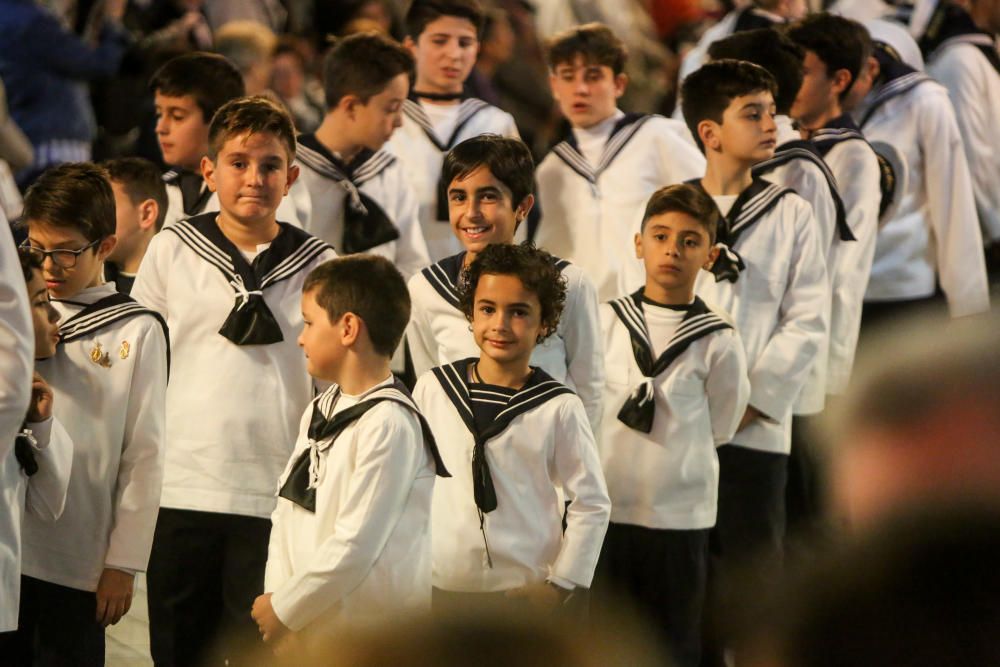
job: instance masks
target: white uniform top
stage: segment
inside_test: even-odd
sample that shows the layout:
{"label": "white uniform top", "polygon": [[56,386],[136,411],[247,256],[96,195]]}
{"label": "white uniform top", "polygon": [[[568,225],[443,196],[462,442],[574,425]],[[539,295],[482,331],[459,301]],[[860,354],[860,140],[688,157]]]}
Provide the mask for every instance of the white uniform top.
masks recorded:
{"label": "white uniform top", "polygon": [[73,444],[64,428],[53,416],[42,422],[25,424],[35,439],[31,446],[39,469],[31,477],[25,474],[14,453],[10,452],[0,463],[0,543],[4,557],[0,561],[0,589],[3,593],[3,603],[0,607],[0,632],[17,630],[21,569],[21,533],[25,511],[43,521],[56,520],[63,511],[72,464]]}
{"label": "white uniform top", "polygon": [[643,212],[651,194],[662,187],[704,175],[705,159],[690,138],[690,133],[682,123],[654,115],[624,115],[610,130],[600,162],[596,168],[580,153],[572,133],[554,147],[539,165],[536,174],[542,218],[534,240],[538,246],[579,266],[595,284],[599,300],[604,301],[635,290],[644,282],[642,262],[635,256],[634,236],[639,230]]}
{"label": "white uniform top", "polygon": [[280,621],[295,632],[312,623],[314,628],[342,618],[356,623],[364,618],[382,621],[387,613],[429,610],[431,591],[430,509],[436,466],[425,445],[415,405],[392,386],[392,376],[359,396],[347,396],[334,384],[306,408],[301,421],[297,443],[278,484],[279,491],[302,455],[310,456],[309,426],[315,404],[328,419],[359,402],[392,392],[397,398],[382,401],[347,426],[334,440],[316,443],[315,512],[280,496],[273,515],[264,590],[273,592],[271,603]]}
{"label": "white uniform top", "polygon": [[336,255],[326,244],[289,225],[272,242],[267,263],[272,267],[265,278],[262,298],[280,328],[283,341],[264,345],[238,345],[218,332],[236,305],[247,301],[234,291],[232,272],[235,247],[223,237],[211,214],[172,224],[152,239],[139,271],[132,293],[137,300],[164,315],[169,326],[172,358],[171,377],[166,400],[166,458],[162,507],[224,513],[267,518],[274,509],[274,483],[286,464],[296,438],[299,418],[313,396],[313,383],[306,370],[306,360],[295,342],[302,327],[301,292],[305,276],[316,266]]}
{"label": "white uniform top", "polygon": [[826,304],[829,300],[824,249],[810,206],[796,194],[760,179],[755,179],[729,212],[730,230],[741,232],[734,246],[746,265],[735,283],[725,280],[718,282],[710,272],[701,272],[696,283],[696,293],[715,309],[730,313],[744,345],[751,386],[750,404],[771,419],[758,419],[734,435],[732,444],[766,452],[787,454],[790,450],[790,418],[793,406],[805,383],[827,336]]}
{"label": "white uniform top", "polygon": [[907,190],[895,216],[879,229],[870,281],[865,297],[866,301],[894,301],[926,298],[933,295],[938,281],[947,299],[951,316],[956,317],[988,311],[989,301],[982,237],[978,223],[969,170],[953,108],[945,88],[917,71],[897,77],[872,91],[854,115],[868,140],[886,142],[899,150],[907,161],[909,177]]}
{"label": "white uniform top", "polygon": [[[576,391],[585,407],[592,429],[597,432],[602,410],[603,372],[603,349],[600,343],[600,325],[598,315],[598,303],[594,286],[580,268],[564,260],[559,260],[557,265],[568,283],[566,300],[557,331],[533,349],[531,364],[542,368],[556,380]],[[465,255],[464,252],[432,265],[408,281],[411,300],[411,318],[407,334],[414,370],[418,377],[435,367],[479,354],[468,320],[459,308],[457,286]]]}
{"label": "white uniform top", "polygon": [[13,449],[15,436],[19,429],[27,411],[31,394],[34,350],[34,337],[28,297],[22,272],[10,228],[4,213],[0,210],[0,368],[4,369],[0,381],[0,460],[4,460]]}
{"label": "white uniform top", "polygon": [[[681,314],[683,318],[669,339],[654,341],[656,321],[671,311],[667,307],[649,304],[637,294],[600,306],[606,368],[605,413],[598,442],[612,506],[611,521],[659,529],[687,530],[713,527],[716,520],[719,466],[715,446],[730,442],[745,410],[750,390],[743,345],[727,316],[709,310],[699,298]],[[633,340],[650,350],[650,359],[669,364],[651,380],[654,419],[649,434],[629,426],[617,417],[627,399],[641,388],[646,379],[633,350]]]}
{"label": "white uniform top", "polygon": [[371,198],[398,231],[398,238],[372,247],[366,251],[385,257],[395,264],[406,280],[431,263],[419,221],[416,196],[411,185],[405,180],[403,169],[397,158],[383,151],[374,152],[366,151],[346,166],[312,135],[299,137],[298,162],[301,170],[299,180],[308,190],[312,204],[312,215],[303,229],[327,242],[344,255],[348,250],[343,246],[345,205],[352,205],[352,200],[360,202],[359,193]]}
{"label": "white uniform top", "polygon": [[967,34],[947,40],[928,57],[927,72],[945,86],[952,101],[970,170],[977,210],[984,240],[991,242],[1000,240],[1000,152],[996,145],[996,130],[1000,125],[1000,75],[978,46],[983,45],[996,49],[992,37],[982,34]]}
{"label": "white uniform top", "polygon": [[406,180],[415,190],[419,207],[419,218],[432,263],[462,251],[462,245],[453,234],[447,216],[446,200],[442,203],[444,216],[440,218],[438,188],[444,157],[451,148],[467,139],[489,133],[515,138],[519,137],[513,116],[479,99],[470,98],[462,101],[458,108],[454,129],[448,137],[438,136],[422,102],[406,100],[403,105],[403,124],[395,132],[384,148],[400,158]]}
{"label": "white uniform top", "polygon": [[[413,396],[434,433],[446,466],[452,477],[436,481],[432,506],[433,586],[458,592],[497,592],[549,579],[566,586],[590,587],[611,509],[595,443],[582,403],[574,394],[537,368],[528,384],[512,396],[497,420],[504,429],[486,441],[485,453],[497,498],[497,508],[483,515],[482,525],[473,494],[472,461],[474,443],[472,410],[467,383],[469,363],[475,359],[467,359],[435,369],[419,378]],[[558,487],[570,503],[566,509],[566,531],[562,530],[563,505]]]}
{"label": "white uniform top", "polygon": [[[305,228],[311,217],[312,205],[307,187],[299,181],[295,181],[277,209],[276,216],[278,220],[287,222],[301,228]],[[168,205],[163,225],[166,226],[180,220],[192,217],[185,214],[181,189],[177,183],[178,175],[177,170],[169,170],[163,174],[167,196]],[[202,190],[202,196],[206,199],[194,215],[220,211],[220,206],[217,192],[210,192],[205,184]]]}
{"label": "white uniform top", "polygon": [[[54,390],[54,416],[65,426],[73,442],[72,469],[64,512],[56,522],[44,522],[25,517],[23,574],[75,589],[94,591],[104,568],[142,571],[146,569],[159,505],[164,445],[164,399],[167,382],[168,358],[167,341],[160,319],[117,291],[112,282],[86,289],[67,300],[52,300],[60,315],[62,340],[54,357],[37,362],[37,368]],[[102,301],[106,306],[85,312],[85,308],[110,297],[117,300]]]}

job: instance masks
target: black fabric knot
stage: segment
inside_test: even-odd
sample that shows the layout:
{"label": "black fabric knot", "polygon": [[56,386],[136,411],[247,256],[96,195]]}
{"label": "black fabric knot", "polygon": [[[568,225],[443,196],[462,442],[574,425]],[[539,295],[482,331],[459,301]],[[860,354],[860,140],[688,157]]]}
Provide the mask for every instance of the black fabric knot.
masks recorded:
{"label": "black fabric knot", "polygon": [[34,446],[36,442],[30,430],[26,428],[22,428],[22,432],[18,433],[15,439],[15,456],[18,463],[26,475],[30,477],[37,473],[38,469],[38,464],[35,457],[35,451]]}
{"label": "black fabric knot", "polygon": [[719,250],[718,256],[711,269],[711,271],[715,277],[717,283],[726,280],[735,283],[739,279],[739,274],[745,270],[746,266],[741,256],[726,243],[720,242],[715,245]]}
{"label": "black fabric knot", "polygon": [[630,395],[618,413],[617,418],[629,427],[644,433],[651,433],[655,414],[654,391],[652,378],[647,377]]}
{"label": "black fabric knot", "polygon": [[237,345],[260,345],[276,343],[284,340],[280,326],[264,300],[262,290],[248,290],[242,281],[234,279],[231,283],[237,291],[235,305],[218,333]]}
{"label": "black fabric knot", "polygon": [[344,228],[342,243],[342,251],[348,254],[364,252],[380,245],[397,240],[400,236],[399,231],[379,204],[370,197],[351,185],[344,206]]}

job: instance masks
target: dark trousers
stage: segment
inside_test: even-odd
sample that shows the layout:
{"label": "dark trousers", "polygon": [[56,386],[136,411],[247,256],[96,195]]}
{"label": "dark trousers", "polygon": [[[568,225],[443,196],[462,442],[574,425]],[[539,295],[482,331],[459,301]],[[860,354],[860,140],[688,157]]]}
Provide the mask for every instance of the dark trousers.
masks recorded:
{"label": "dark trousers", "polygon": [[210,665],[240,665],[240,658],[258,646],[260,638],[250,613],[254,599],[263,592],[263,582],[270,528],[269,519],[165,508],[160,510],[147,576],[149,607],[151,654],[157,667],[180,667]]}
{"label": "dark trousers", "polygon": [[598,619],[606,613],[612,616],[620,603],[630,604],[642,618],[646,619],[672,654],[677,667],[696,667],[700,660],[702,615],[706,592],[708,562],[709,530],[674,530],[654,529],[626,524],[610,523],[595,575],[593,616]]}
{"label": "dark trousers", "polygon": [[0,635],[0,664],[15,667],[102,667],[105,660],[105,630],[96,620],[96,596],[94,592],[75,589],[28,577],[22,575],[19,626],[16,632]]}

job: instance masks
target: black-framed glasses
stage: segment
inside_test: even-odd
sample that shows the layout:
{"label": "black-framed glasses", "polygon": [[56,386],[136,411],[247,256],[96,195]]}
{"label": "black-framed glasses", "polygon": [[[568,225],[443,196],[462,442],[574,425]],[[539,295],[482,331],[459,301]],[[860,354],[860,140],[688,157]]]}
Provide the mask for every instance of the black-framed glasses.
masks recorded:
{"label": "black-framed glasses", "polygon": [[46,257],[51,258],[54,264],[62,268],[67,269],[73,268],[77,263],[79,256],[86,251],[94,247],[100,243],[100,238],[77,250],[63,249],[45,250],[32,246],[25,240],[19,247],[40,263],[43,263]]}

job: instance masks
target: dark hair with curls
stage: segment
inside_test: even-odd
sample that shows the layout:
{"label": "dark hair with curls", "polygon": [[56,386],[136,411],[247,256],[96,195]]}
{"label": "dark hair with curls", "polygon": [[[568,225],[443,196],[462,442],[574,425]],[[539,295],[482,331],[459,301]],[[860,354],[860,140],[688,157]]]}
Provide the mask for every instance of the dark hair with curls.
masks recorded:
{"label": "dark hair with curls", "polygon": [[524,287],[536,295],[540,303],[543,332],[536,342],[540,342],[555,332],[565,305],[567,288],[566,281],[556,263],[556,258],[530,244],[489,244],[463,272],[459,287],[459,307],[471,323],[473,317],[476,291],[481,277],[486,274],[518,277]]}
{"label": "dark hair with curls", "polygon": [[546,44],[546,56],[549,67],[553,72],[559,65],[568,64],[572,65],[577,55],[582,56],[584,64],[609,67],[615,75],[622,73],[628,58],[627,48],[609,27],[601,23],[593,22],[570,28],[553,36]]}
{"label": "dark hair with curls", "polygon": [[444,160],[442,170],[442,181],[449,186],[456,179],[464,179],[479,168],[485,166],[502,183],[511,191],[511,204],[515,209],[533,190],[534,162],[529,148],[519,139],[514,139],[492,134],[484,134],[463,141],[449,151]]}

